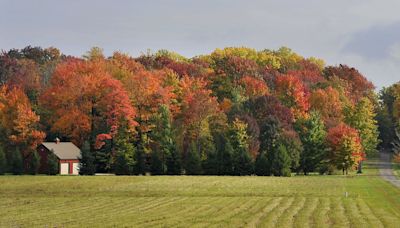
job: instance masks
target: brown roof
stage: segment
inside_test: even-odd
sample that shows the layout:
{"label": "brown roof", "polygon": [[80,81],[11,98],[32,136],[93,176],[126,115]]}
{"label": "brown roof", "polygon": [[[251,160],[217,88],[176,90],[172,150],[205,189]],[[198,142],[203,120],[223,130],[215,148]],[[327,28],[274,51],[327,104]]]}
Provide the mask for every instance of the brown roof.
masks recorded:
{"label": "brown roof", "polygon": [[80,149],[72,143],[70,142],[61,142],[57,143],[53,142],[44,142],[41,144],[49,150],[53,150],[56,156],[60,159],[80,159]]}

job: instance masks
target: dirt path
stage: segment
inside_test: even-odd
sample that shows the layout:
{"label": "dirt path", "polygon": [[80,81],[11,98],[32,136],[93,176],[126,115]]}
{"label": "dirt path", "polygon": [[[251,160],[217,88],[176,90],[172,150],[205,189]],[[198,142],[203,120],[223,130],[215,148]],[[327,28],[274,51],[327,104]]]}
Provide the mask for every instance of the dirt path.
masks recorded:
{"label": "dirt path", "polygon": [[394,185],[400,188],[400,179],[397,178],[394,174],[392,169],[391,158],[391,154],[382,152],[381,154],[380,152],[380,157],[381,159],[379,168],[382,178],[390,182]]}

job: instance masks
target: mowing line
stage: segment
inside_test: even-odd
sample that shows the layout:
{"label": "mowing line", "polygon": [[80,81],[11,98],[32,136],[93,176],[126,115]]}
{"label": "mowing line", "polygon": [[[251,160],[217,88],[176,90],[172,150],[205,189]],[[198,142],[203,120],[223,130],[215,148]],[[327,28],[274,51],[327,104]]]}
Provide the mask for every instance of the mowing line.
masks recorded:
{"label": "mowing line", "polygon": [[330,222],[329,217],[328,211],[330,210],[330,198],[326,197],[321,197],[323,198],[318,198],[318,204],[317,206],[311,215],[310,214],[309,220],[313,220],[313,224],[319,227],[329,227]]}
{"label": "mowing line", "polygon": [[306,198],[304,197],[299,197],[301,198],[297,198],[291,206],[285,210],[285,213],[283,213],[279,216],[277,224],[278,227],[293,227],[294,221],[296,218],[299,211],[304,208],[306,200]]}
{"label": "mowing line", "polygon": [[306,198],[305,205],[304,209],[299,211],[299,213],[295,216],[294,225],[297,227],[310,227],[310,225],[314,223],[313,219],[311,216],[315,210],[319,202],[319,199],[315,197],[311,197],[313,198]]}
{"label": "mowing line", "polygon": [[280,207],[277,207],[273,209],[269,215],[265,217],[266,219],[261,223],[261,227],[275,227],[277,223],[277,220],[280,216],[285,211],[292,205],[295,199],[294,197],[284,197],[284,199],[282,203],[281,201]]}
{"label": "mowing line", "polygon": [[332,198],[329,213],[330,211],[329,215],[330,221],[333,227],[346,227],[350,226],[349,220],[347,216],[346,217],[346,212],[342,202],[341,198]]}
{"label": "mowing line", "polygon": [[271,199],[268,199],[268,201],[264,203],[269,203],[263,209],[263,210],[256,214],[253,219],[248,223],[249,227],[258,227],[258,226],[263,219],[274,209],[277,207],[282,200],[282,198],[275,198]]}

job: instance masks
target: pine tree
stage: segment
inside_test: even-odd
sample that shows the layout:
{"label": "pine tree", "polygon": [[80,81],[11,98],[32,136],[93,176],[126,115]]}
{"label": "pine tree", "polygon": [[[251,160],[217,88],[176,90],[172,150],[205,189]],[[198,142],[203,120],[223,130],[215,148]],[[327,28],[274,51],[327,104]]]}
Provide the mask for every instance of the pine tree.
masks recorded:
{"label": "pine tree", "polygon": [[182,168],[181,159],[179,152],[175,149],[172,149],[166,159],[167,173],[169,175],[180,175],[181,173]]}
{"label": "pine tree", "polygon": [[291,161],[286,148],[284,145],[279,145],[277,149],[278,150],[274,150],[274,157],[271,168],[271,171],[274,176],[291,176],[291,171],[290,169]]}
{"label": "pine tree", "polygon": [[265,153],[260,153],[257,157],[255,163],[255,174],[259,176],[266,176],[271,174],[270,169],[267,157],[266,157]]}
{"label": "pine tree", "polygon": [[14,152],[15,153],[12,153],[11,168],[11,172],[15,175],[19,175],[23,174],[24,169],[23,164],[22,154],[21,153],[18,147],[17,146]]}
{"label": "pine tree", "polygon": [[7,162],[3,147],[2,146],[1,144],[0,147],[0,175],[2,175],[6,173],[7,169]]}
{"label": "pine tree", "polygon": [[228,137],[224,137],[224,141],[223,148],[220,153],[219,156],[219,174],[222,175],[232,175],[233,173],[233,158],[234,150],[231,143],[229,138]]}
{"label": "pine tree", "polygon": [[118,133],[115,139],[115,144],[114,148],[116,153],[115,158],[114,166],[115,174],[118,175],[129,175],[133,174],[134,167],[136,162],[135,157],[135,148],[133,144],[130,136],[131,136],[130,132],[127,129],[123,128],[119,129]]}
{"label": "pine tree", "polygon": [[[164,105],[161,105],[158,110],[158,114],[155,118],[154,123],[155,121],[155,127],[153,131],[151,136],[153,140],[155,145],[153,149],[153,153],[156,159],[155,161],[160,163],[152,166],[152,170],[156,168],[157,165],[161,167],[161,172],[157,171],[158,175],[159,174],[171,173],[167,171],[168,167],[167,163],[173,166],[175,162],[172,161],[172,154],[175,149],[174,140],[171,124],[171,115],[168,106]],[[169,167],[173,170],[181,169],[178,167]],[[179,171],[174,173],[180,173]]]}
{"label": "pine tree", "polygon": [[246,130],[248,125],[237,119],[233,123],[230,131],[230,135],[232,146],[234,150],[233,157],[233,175],[249,175],[253,172],[253,168],[251,158],[248,149],[248,136]]}
{"label": "pine tree", "polygon": [[35,152],[34,150],[33,154],[32,152],[30,157],[29,164],[29,174],[34,175],[36,175],[38,173],[40,166],[40,157],[36,150]]}
{"label": "pine tree", "polygon": [[134,173],[140,175],[138,174],[143,174],[143,176],[146,172],[146,155],[149,151],[149,149],[147,146],[148,143],[146,142],[148,141],[147,136],[146,134],[142,133],[139,132],[139,138],[138,140],[137,147],[135,155],[136,162],[134,168]]}
{"label": "pine tree", "polygon": [[190,146],[188,153],[187,151],[187,156],[185,160],[185,170],[187,175],[200,175],[202,172],[201,161],[197,148],[196,144],[192,142]]}
{"label": "pine tree", "polygon": [[[273,117],[268,117],[261,128],[260,140],[261,138],[260,147],[260,156],[264,156],[264,158],[260,157],[257,159],[262,159],[258,161],[258,172],[263,175],[270,176],[271,174],[271,169],[274,158],[274,152],[277,148],[279,142],[281,138],[282,128],[279,120]],[[267,159],[266,163],[262,168],[260,162],[263,163],[265,162],[264,159]]]}
{"label": "pine tree", "polygon": [[95,159],[91,151],[89,142],[87,141],[85,141],[81,150],[80,171],[79,169],[79,171],[81,175],[94,175],[96,171],[96,167],[94,163],[95,161]]}
{"label": "pine tree", "polygon": [[47,165],[48,169],[47,171],[48,175],[57,175],[59,172],[59,164],[57,156],[55,155],[53,150],[51,150],[47,157]]}
{"label": "pine tree", "polygon": [[306,176],[310,172],[316,171],[323,162],[327,156],[326,137],[326,133],[324,124],[318,112],[312,111],[309,118],[305,119],[298,120],[296,124],[296,129],[299,134],[300,139],[303,145],[303,150],[300,156],[300,168]]}
{"label": "pine tree", "polygon": [[151,173],[155,175],[160,175],[164,174],[164,168],[163,159],[160,155],[158,151],[152,151],[151,156]]}

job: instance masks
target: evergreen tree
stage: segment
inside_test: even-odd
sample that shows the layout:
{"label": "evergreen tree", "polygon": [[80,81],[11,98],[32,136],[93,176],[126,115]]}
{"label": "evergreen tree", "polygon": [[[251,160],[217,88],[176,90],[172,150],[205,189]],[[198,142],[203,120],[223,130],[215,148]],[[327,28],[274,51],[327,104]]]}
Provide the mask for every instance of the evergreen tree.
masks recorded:
{"label": "evergreen tree", "polygon": [[81,175],[94,175],[96,171],[96,167],[94,163],[95,162],[95,158],[92,153],[91,150],[90,145],[88,141],[85,141],[81,150],[81,154],[80,167],[79,171]]}
{"label": "evergreen tree", "polygon": [[232,125],[230,132],[230,136],[233,149],[234,150],[233,155],[233,175],[249,175],[252,173],[253,169],[251,158],[248,149],[248,136],[246,131],[247,125],[241,121],[236,118]]}
{"label": "evergreen tree", "polygon": [[265,153],[259,153],[256,159],[255,164],[255,174],[259,176],[265,176],[270,175],[271,172],[270,171],[269,163]]}
{"label": "evergreen tree", "polygon": [[47,159],[47,165],[48,169],[47,171],[48,175],[57,175],[59,172],[59,164],[57,156],[55,155],[53,150],[50,151],[52,152],[48,154]]}
{"label": "evergreen tree", "polygon": [[7,169],[7,162],[3,147],[2,146],[1,144],[0,147],[0,175],[2,175],[6,173]]}
{"label": "evergreen tree", "polygon": [[13,154],[12,152],[11,167],[11,172],[15,175],[19,175],[23,174],[24,169],[23,164],[22,154],[21,153],[18,147],[17,146]]}
{"label": "evergreen tree", "polygon": [[[277,148],[279,141],[281,138],[281,125],[278,119],[273,117],[268,117],[265,121],[263,125],[260,130],[261,131],[260,138],[260,155],[258,158],[258,163],[257,167],[259,174],[257,175],[262,175],[271,176],[271,168],[274,158],[274,152]],[[265,167],[261,167],[261,165],[265,165]],[[267,159],[266,164],[264,159]]]}
{"label": "evergreen tree", "polygon": [[143,176],[146,172],[146,155],[149,151],[149,148],[147,147],[148,143],[148,139],[146,134],[139,132],[139,137],[137,145],[137,147],[135,155],[136,162],[134,168],[134,173],[137,174],[143,174]]}
{"label": "evergreen tree", "polygon": [[106,173],[110,171],[112,164],[112,149],[113,151],[111,139],[106,139],[108,140],[104,140],[104,144],[105,143],[100,149],[96,149],[94,150],[95,152],[95,158],[94,165],[95,163],[96,172],[102,173]]}
{"label": "evergreen tree", "polygon": [[31,153],[31,154],[29,162],[29,174],[34,175],[36,175],[38,173],[40,166],[40,157],[36,150]]}
{"label": "evergreen tree", "polygon": [[291,161],[291,170],[297,172],[300,165],[300,157],[303,151],[303,146],[301,141],[298,135],[295,131],[284,131],[281,136],[279,142],[279,143],[284,145],[286,148]]}
{"label": "evergreen tree", "polygon": [[133,170],[135,165],[135,148],[131,141],[132,141],[130,135],[129,131],[127,129],[123,128],[124,129],[119,129],[117,136],[115,138],[115,144],[114,148],[116,152],[114,166],[116,176],[117,175],[129,175],[133,174]]}
{"label": "evergreen tree", "polygon": [[173,173],[181,173],[176,171],[181,167],[169,167],[175,172],[167,172],[168,164],[173,165],[177,165],[176,162],[178,161],[173,161],[175,155],[171,155],[175,149],[174,140],[171,124],[171,115],[169,109],[166,105],[161,105],[158,110],[158,114],[155,118],[154,123],[155,121],[155,127],[153,131],[151,136],[154,142],[153,151],[153,155],[155,158],[156,165],[152,165],[152,169],[160,169],[160,167],[156,168],[157,166],[161,166],[161,171],[157,171],[158,174]]}
{"label": "evergreen tree", "polygon": [[275,176],[291,176],[291,171],[290,169],[291,161],[286,148],[285,146],[281,144],[278,147],[273,153],[274,153],[273,160],[271,168],[271,173]]}
{"label": "evergreen tree", "polygon": [[205,175],[217,175],[219,174],[218,167],[218,157],[216,152],[211,152],[209,153],[208,153],[206,158],[202,163],[202,168]]}
{"label": "evergreen tree", "polygon": [[151,173],[155,175],[160,175],[164,174],[164,165],[162,155],[161,157],[158,151],[152,151],[151,156]]}
{"label": "evergreen tree", "polygon": [[311,112],[310,118],[298,120],[296,124],[296,129],[302,142],[303,146],[303,151],[300,157],[300,171],[301,169],[306,176],[310,172],[316,171],[320,167],[327,155],[326,140],[326,133],[323,121],[322,121],[319,113],[315,111]]}
{"label": "evergreen tree", "polygon": [[181,173],[182,168],[181,159],[179,152],[174,148],[175,149],[170,150],[170,152],[168,156],[166,158],[167,174],[170,175],[180,175]]}
{"label": "evergreen tree", "polygon": [[233,158],[234,150],[231,143],[229,138],[224,135],[223,142],[223,147],[219,155],[219,174],[224,175],[232,175],[233,173]]}
{"label": "evergreen tree", "polygon": [[190,147],[187,153],[187,156],[185,160],[185,170],[187,175],[200,175],[202,172],[201,161],[197,148],[196,144],[192,142],[190,145]]}

